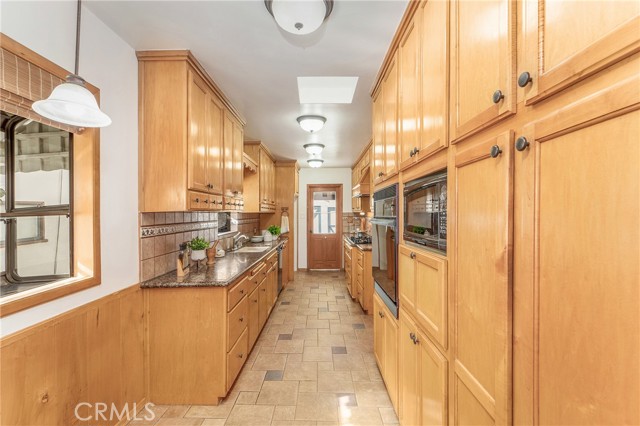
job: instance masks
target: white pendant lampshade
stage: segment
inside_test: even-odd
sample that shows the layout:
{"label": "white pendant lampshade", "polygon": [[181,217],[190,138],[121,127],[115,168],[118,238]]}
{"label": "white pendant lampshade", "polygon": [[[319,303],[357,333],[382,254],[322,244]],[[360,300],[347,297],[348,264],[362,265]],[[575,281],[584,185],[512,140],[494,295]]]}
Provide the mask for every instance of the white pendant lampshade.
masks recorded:
{"label": "white pendant lampshade", "polygon": [[298,35],[304,35],[309,34],[317,30],[332,11],[333,5],[333,0],[266,0],[265,4],[269,12],[274,18],[277,24],[284,30],[290,33]]}
{"label": "white pendant lampshade", "polygon": [[104,127],[110,125],[112,121],[106,114],[101,111],[94,96],[85,86],[85,80],[78,76],[81,16],[81,0],[77,0],[75,60],[75,73],[66,77],[66,82],[56,86],[47,99],[37,101],[33,103],[32,107],[34,111],[44,117],[61,123],[85,128],[98,127]]}
{"label": "white pendant lampshade", "polygon": [[296,118],[301,128],[306,131],[312,133],[316,132],[322,129],[326,121],[326,117],[315,115],[306,115]]}
{"label": "white pendant lampshade", "polygon": [[320,168],[323,164],[324,160],[319,158],[310,158],[312,159],[308,159],[307,162],[311,168]]}
{"label": "white pendant lampshade", "polygon": [[322,150],[326,147],[322,144],[318,143],[310,143],[312,144],[307,144],[303,146],[307,153],[313,156],[317,156],[321,154]]}
{"label": "white pendant lampshade", "polygon": [[46,118],[62,123],[79,127],[91,128],[94,127],[104,127],[110,125],[112,121],[107,115],[100,110],[98,105],[94,96],[84,85],[84,79],[74,75],[68,75],[66,82],[55,87],[50,96],[46,99],[34,102],[32,106],[35,112]]}

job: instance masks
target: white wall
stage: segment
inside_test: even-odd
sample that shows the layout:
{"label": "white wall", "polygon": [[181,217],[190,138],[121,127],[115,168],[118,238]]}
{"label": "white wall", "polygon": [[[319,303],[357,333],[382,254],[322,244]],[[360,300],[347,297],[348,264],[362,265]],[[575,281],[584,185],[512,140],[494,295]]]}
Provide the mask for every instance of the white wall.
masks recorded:
{"label": "white wall", "polygon": [[300,171],[300,191],[298,203],[298,222],[299,226],[298,251],[298,268],[307,268],[307,231],[306,226],[307,222],[307,185],[312,184],[343,184],[343,212],[351,213],[352,209],[351,188],[351,168],[320,168],[316,169],[308,168],[302,168]]}
{"label": "white wall", "polygon": [[[101,130],[100,166],[102,285],[64,297],[3,318],[0,323],[0,335],[7,335],[139,282],[138,259],[138,220],[137,209],[138,181],[137,78],[137,62],[133,48],[123,41],[87,9],[83,7],[79,74],[101,90],[101,108],[113,119],[113,124]],[[76,1],[47,1],[37,2],[0,0],[0,30],[15,40],[68,70],[73,71],[75,50]]]}

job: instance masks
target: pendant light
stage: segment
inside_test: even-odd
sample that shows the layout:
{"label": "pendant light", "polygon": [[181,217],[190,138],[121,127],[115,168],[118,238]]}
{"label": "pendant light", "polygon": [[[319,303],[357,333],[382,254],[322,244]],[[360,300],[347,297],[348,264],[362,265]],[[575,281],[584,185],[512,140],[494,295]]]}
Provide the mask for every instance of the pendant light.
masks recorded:
{"label": "pendant light", "polygon": [[85,86],[85,80],[78,76],[80,36],[81,10],[81,1],[77,1],[77,9],[76,44],[74,74],[67,75],[65,83],[56,86],[48,98],[34,102],[32,106],[33,110],[40,115],[51,120],[66,124],[84,128],[103,127],[110,125],[112,121],[106,114],[101,111],[94,96]]}
{"label": "pendant light", "polygon": [[316,132],[322,129],[326,121],[325,117],[317,115],[305,115],[297,118],[297,121],[302,129],[310,133]]}
{"label": "pendant light", "polygon": [[280,28],[290,33],[298,35],[305,35],[316,31],[329,16],[333,8],[333,0],[265,0],[265,6]]}

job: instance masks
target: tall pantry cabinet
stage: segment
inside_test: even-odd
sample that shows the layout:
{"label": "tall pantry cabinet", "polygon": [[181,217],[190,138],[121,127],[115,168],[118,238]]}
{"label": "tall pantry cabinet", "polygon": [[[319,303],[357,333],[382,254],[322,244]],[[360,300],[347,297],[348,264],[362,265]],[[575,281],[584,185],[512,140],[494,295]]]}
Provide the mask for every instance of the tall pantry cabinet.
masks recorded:
{"label": "tall pantry cabinet", "polygon": [[[437,169],[444,154],[448,172],[448,241],[446,258],[401,241],[399,257],[398,414],[402,424],[640,424],[640,277],[640,164],[640,4],[636,2],[575,2],[494,0],[483,2],[455,1],[411,1],[390,49],[373,92],[374,167],[384,172],[387,151],[385,132],[391,115],[384,100],[385,79],[394,63],[398,63],[397,152],[400,184]],[[445,140],[425,150],[425,141],[436,141],[426,124],[443,123],[437,132]],[[447,104],[435,104],[436,81],[444,82]],[[385,185],[384,178],[375,181],[378,188]],[[415,132],[416,110],[421,119]],[[415,99],[416,86],[423,94]],[[415,52],[421,52],[416,68]]]}

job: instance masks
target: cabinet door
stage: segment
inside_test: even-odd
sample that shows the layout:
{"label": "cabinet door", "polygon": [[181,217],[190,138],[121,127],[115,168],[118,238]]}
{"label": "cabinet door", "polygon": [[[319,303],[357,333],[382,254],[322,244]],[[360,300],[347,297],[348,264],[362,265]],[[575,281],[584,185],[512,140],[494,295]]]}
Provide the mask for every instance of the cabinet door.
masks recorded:
{"label": "cabinet door", "polygon": [[[454,374],[452,388],[454,395],[452,405],[454,424],[477,424],[490,425],[511,423],[511,303],[512,211],[512,132],[507,132],[489,139],[475,142],[462,151],[459,145],[455,154],[454,227],[453,231],[454,255],[453,304],[454,328],[451,333],[453,350]],[[498,154],[494,159],[490,153]]]}
{"label": "cabinet door", "polygon": [[420,422],[414,424],[427,425],[444,425],[448,424],[447,411],[447,360],[437,348],[426,336],[418,331],[418,347],[419,371],[418,375],[420,394],[419,398]]}
{"label": "cabinet door", "polygon": [[207,87],[204,81],[191,71],[189,71],[188,94],[188,148],[189,152],[188,165],[188,189],[206,192],[209,190],[207,178],[207,141],[208,137],[207,130],[207,112],[208,96]]}
{"label": "cabinet door", "polygon": [[383,180],[385,163],[384,158],[385,151],[384,148],[384,120],[383,87],[381,87],[373,99],[372,121],[373,125],[373,141],[372,148],[373,152],[372,177],[374,183],[377,184]]}
{"label": "cabinet door", "polygon": [[415,160],[415,152],[420,149],[421,143],[421,107],[420,103],[421,97],[420,87],[421,81],[420,53],[421,45],[421,13],[416,13],[406,30],[400,42],[398,58],[399,62],[399,73],[398,78],[399,96],[398,121],[399,125],[398,158],[400,169],[410,166]]}
{"label": "cabinet door", "polygon": [[385,375],[384,379],[392,404],[397,410],[398,404],[398,395],[399,389],[398,382],[399,359],[398,338],[399,328],[397,320],[387,310],[385,313],[385,334],[384,338],[385,344],[385,353],[384,357],[385,367],[384,366]]}
{"label": "cabinet door", "polygon": [[532,345],[520,345],[519,356],[523,350],[530,353],[529,362],[537,367],[522,388],[532,388],[533,397],[525,403],[533,405],[533,419],[522,419],[535,424],[640,424],[640,329],[637,322],[640,317],[640,243],[638,207],[640,203],[640,174],[638,163],[640,156],[640,76],[635,68],[634,75],[564,108],[560,112],[539,120],[524,129],[524,134],[532,143],[528,150],[515,153],[529,165],[527,176],[516,175],[532,183],[532,192],[517,196],[532,198],[533,204],[526,213],[526,238],[515,250],[524,250],[524,257],[518,257],[518,270],[529,270],[529,274],[516,276],[516,284],[530,289],[526,304],[518,303],[516,312],[531,312],[531,321],[519,325],[519,334]]}
{"label": "cabinet door", "polygon": [[451,78],[451,100],[450,137],[454,142],[515,113],[515,81],[514,77],[515,51],[515,0],[498,0],[476,1],[456,0],[451,2],[452,11],[451,28],[452,45]]}
{"label": "cabinet door", "polygon": [[421,143],[419,147],[418,161],[448,146],[448,142],[449,66],[449,2],[434,0],[428,0],[422,4],[417,13],[422,13],[421,34],[422,38],[421,53],[421,73],[422,77],[421,90]]}
{"label": "cabinet door", "polygon": [[447,344],[447,303],[448,299],[447,294],[447,261],[440,257],[426,253],[417,252],[415,264],[415,315],[419,325],[423,327],[442,348],[446,350]]}
{"label": "cabinet door", "polygon": [[[526,105],[535,103],[550,96],[587,77],[637,52],[640,46],[640,1],[618,1],[614,2],[598,0],[592,1],[584,0],[567,2],[544,0],[522,2],[524,20],[523,37],[524,53],[520,73],[529,72],[531,80],[523,89]],[[524,83],[527,77],[521,75]]]}
{"label": "cabinet door", "polygon": [[383,303],[378,295],[374,293],[373,301],[374,307],[373,311],[374,329],[374,353],[378,366],[383,377],[385,374],[384,368],[385,360],[384,356],[386,351],[384,338],[385,334],[385,311],[383,307]]}
{"label": "cabinet door", "polygon": [[396,56],[390,63],[389,67],[383,80],[383,100],[384,104],[383,108],[384,126],[384,161],[383,176],[385,180],[397,173],[397,153],[398,141],[397,137],[398,129],[398,69]]}
{"label": "cabinet door", "polygon": [[224,178],[223,181],[224,195],[228,197],[233,196],[233,169],[234,157],[233,159],[234,143],[233,134],[234,124],[232,119],[226,111],[223,118],[223,145],[224,149],[223,156],[223,174]]}
{"label": "cabinet door", "polygon": [[415,265],[414,259],[416,255],[410,248],[402,244],[400,244],[398,252],[398,285],[399,299],[401,307],[409,309],[415,313],[416,284]]}
{"label": "cabinet door", "polygon": [[233,160],[232,191],[234,195],[241,197],[243,189],[243,129],[241,125],[234,121],[233,126]]}
{"label": "cabinet door", "polygon": [[268,282],[268,278],[265,278],[260,285],[257,291],[259,291],[259,329],[263,328],[265,324],[269,314],[270,304],[269,305]]}
{"label": "cabinet door", "polygon": [[420,410],[419,381],[418,373],[419,371],[419,352],[416,342],[418,338],[417,333],[417,328],[414,323],[408,316],[401,313],[399,323],[400,329],[399,344],[400,360],[398,369],[400,386],[399,388],[400,398],[399,417],[401,424],[410,425],[421,425],[419,418]]}
{"label": "cabinet door", "polygon": [[265,150],[260,149],[259,154],[259,190],[260,206],[264,203],[268,203],[270,198],[269,189],[269,181],[270,181],[268,160],[270,161],[269,156],[263,151]]}
{"label": "cabinet door", "polygon": [[224,107],[215,96],[210,95],[208,106],[208,123],[207,127],[209,132],[208,139],[207,150],[208,154],[207,159],[207,180],[209,187],[209,191],[216,194],[222,194],[223,186],[223,123]]}

